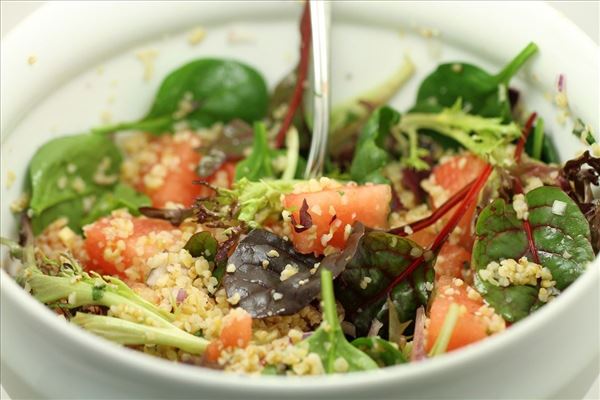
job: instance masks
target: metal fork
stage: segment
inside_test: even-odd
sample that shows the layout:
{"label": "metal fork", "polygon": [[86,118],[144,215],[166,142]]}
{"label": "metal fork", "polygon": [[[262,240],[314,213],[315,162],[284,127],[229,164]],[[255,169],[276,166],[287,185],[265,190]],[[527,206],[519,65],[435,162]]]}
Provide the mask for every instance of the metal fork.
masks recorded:
{"label": "metal fork", "polygon": [[329,130],[331,98],[330,93],[330,39],[331,17],[331,6],[328,1],[320,0],[309,0],[312,40],[312,71],[311,88],[313,92],[312,101],[313,128],[311,144],[306,169],[304,175],[305,179],[315,178],[322,175],[327,147],[327,142]]}

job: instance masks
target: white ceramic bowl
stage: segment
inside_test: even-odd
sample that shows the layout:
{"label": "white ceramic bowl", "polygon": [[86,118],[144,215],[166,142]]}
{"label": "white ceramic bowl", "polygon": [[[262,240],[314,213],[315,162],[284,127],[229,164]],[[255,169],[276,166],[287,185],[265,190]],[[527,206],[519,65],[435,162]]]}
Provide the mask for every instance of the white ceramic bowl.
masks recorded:
{"label": "white ceramic bowl", "polygon": [[[598,373],[599,336],[599,260],[553,303],[503,333],[463,350],[417,364],[384,369],[369,373],[310,378],[240,377],[172,363],[114,345],[57,319],[52,313],[19,288],[5,272],[1,271],[1,294],[2,382],[14,397],[83,398],[117,397],[122,398],[335,398],[537,398],[581,396]],[[264,74],[271,86],[295,64],[298,42],[296,29],[300,6],[297,2],[182,3],[98,2],[46,4],[2,40],[2,227],[2,235],[13,235],[16,226],[7,206],[20,192],[19,184],[7,190],[4,181],[10,168],[21,180],[35,148],[56,134],[81,131],[99,122],[99,114],[109,108],[115,119],[136,119],[148,107],[161,76],[185,60],[206,55],[234,56],[253,64]],[[526,106],[543,114],[564,159],[572,156],[579,145],[567,127],[555,123],[555,111],[543,94],[554,91],[556,75],[563,72],[567,78],[567,90],[573,111],[598,130],[598,48],[571,23],[542,3],[334,2],[334,91],[338,99],[372,86],[397,67],[406,51],[418,65],[417,75],[391,103],[404,110],[412,103],[419,80],[439,62],[454,59],[475,61],[494,70],[515,55],[528,41],[536,41],[541,52],[515,82],[523,91]],[[160,48],[154,79],[148,83],[141,80],[141,66],[133,55],[135,49]],[[183,32],[200,23],[209,32],[204,43],[192,48],[185,43]],[[425,39],[413,33],[421,28],[434,28],[441,32],[439,38]],[[232,30],[245,41],[228,45],[227,35]],[[28,66],[27,58],[35,54],[38,63]],[[106,98],[115,96],[116,101],[110,106]]]}

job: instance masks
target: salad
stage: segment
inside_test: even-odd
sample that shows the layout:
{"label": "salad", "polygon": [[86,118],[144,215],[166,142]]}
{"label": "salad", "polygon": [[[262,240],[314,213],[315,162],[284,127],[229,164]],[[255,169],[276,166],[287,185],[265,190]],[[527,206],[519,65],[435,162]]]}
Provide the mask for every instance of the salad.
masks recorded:
{"label": "salad", "polygon": [[[302,179],[311,138],[310,118],[303,104],[311,40],[309,11],[306,6],[300,24],[301,41],[299,65],[270,92],[259,70],[233,59],[201,58],[181,66],[165,77],[147,114],[138,120],[91,128],[89,132],[55,138],[39,148],[29,163],[24,196],[10,206],[21,220],[19,241],[1,237],[12,258],[20,262],[14,278],[25,290],[68,322],[116,343],[168,360],[239,373],[271,375],[310,375],[355,372],[417,362],[468,346],[502,332],[551,302],[582,274],[600,251],[600,149],[589,126],[575,117],[574,132],[587,147],[575,158],[561,164],[551,137],[546,134],[543,116],[525,110],[517,90],[510,86],[511,79],[539,50],[531,42],[499,71],[489,72],[466,62],[442,63],[421,82],[413,107],[401,112],[385,104],[412,75],[415,66],[409,60],[379,86],[333,108],[326,168],[321,179]],[[568,111],[564,78],[560,75],[555,103]]]}

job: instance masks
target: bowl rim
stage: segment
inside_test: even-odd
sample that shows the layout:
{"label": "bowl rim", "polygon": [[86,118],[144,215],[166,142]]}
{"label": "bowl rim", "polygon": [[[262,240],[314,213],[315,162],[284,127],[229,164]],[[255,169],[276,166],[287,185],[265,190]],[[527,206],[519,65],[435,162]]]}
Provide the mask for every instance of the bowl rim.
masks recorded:
{"label": "bowl rim", "polygon": [[[232,384],[234,376],[236,388],[243,391],[249,390],[255,392],[261,390],[266,386],[286,391],[301,389],[305,391],[318,391],[322,394],[324,390],[348,389],[374,383],[393,381],[398,384],[399,380],[413,379],[426,377],[429,379],[435,374],[492,356],[505,348],[540,329],[557,314],[575,306],[581,292],[592,289],[600,279],[600,259],[596,258],[582,277],[578,279],[560,296],[550,305],[541,309],[501,334],[489,338],[475,345],[419,363],[403,365],[381,369],[376,371],[330,376],[304,377],[285,377],[273,376],[263,377],[239,376],[206,369],[199,373],[198,367],[181,364],[177,364],[120,346],[57,319],[53,313],[20,288],[12,278],[2,269],[0,273],[0,285],[2,297],[10,298],[18,304],[21,312],[37,320],[48,332],[63,337],[98,360],[157,378],[198,386],[227,386]],[[555,25],[556,29],[571,32],[570,41],[581,41],[578,45],[596,53],[598,47],[576,26],[547,4],[534,2],[527,5],[537,12],[539,18]],[[19,41],[19,29],[9,32],[2,41],[3,51],[7,43]],[[33,14],[39,14],[56,5],[45,4]],[[3,129],[2,142],[9,136]]]}

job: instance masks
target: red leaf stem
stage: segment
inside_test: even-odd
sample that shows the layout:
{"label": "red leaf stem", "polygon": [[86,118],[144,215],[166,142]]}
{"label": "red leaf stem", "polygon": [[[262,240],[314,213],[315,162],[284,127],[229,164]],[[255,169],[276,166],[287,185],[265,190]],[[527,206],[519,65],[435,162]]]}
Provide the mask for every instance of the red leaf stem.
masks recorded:
{"label": "red leaf stem", "polygon": [[475,181],[474,179],[473,181],[466,185],[458,192],[452,196],[429,216],[425,218],[406,225],[394,228],[388,231],[388,233],[395,234],[399,236],[407,236],[405,229],[408,226],[414,233],[434,224],[464,198]]}
{"label": "red leaf stem", "polygon": [[514,157],[517,163],[520,161],[527,139],[532,129],[533,123],[537,117],[537,113],[533,112],[529,117],[523,129],[522,134],[517,144],[515,151]]}
{"label": "red leaf stem", "polygon": [[276,137],[275,142],[276,149],[283,146],[287,132],[293,120],[295,114],[302,101],[304,90],[304,85],[307,74],[309,62],[309,52],[311,44],[311,33],[310,16],[309,1],[306,1],[300,24],[301,41],[300,48],[300,58],[297,70],[297,79],[293,94],[291,99],[285,116],[280,129]]}
{"label": "red leaf stem", "polygon": [[[533,236],[531,225],[528,219],[524,219],[522,224],[527,236],[529,249],[532,255],[533,259],[535,263],[540,264],[540,261],[538,252]],[[522,194],[524,193],[521,181],[516,175],[514,178],[514,192],[517,194]]]}
{"label": "red leaf stem", "polygon": [[[430,246],[428,250],[433,253],[437,252],[448,239],[451,233],[456,227],[468,208],[476,201],[477,196],[487,181],[494,168],[488,163],[482,172],[469,189],[462,203],[442,229],[438,234]],[[415,269],[419,267],[426,259],[424,254],[414,260],[403,273],[398,276],[387,286],[385,290],[381,292],[370,301],[374,302],[385,296],[397,285],[413,273]]]}

